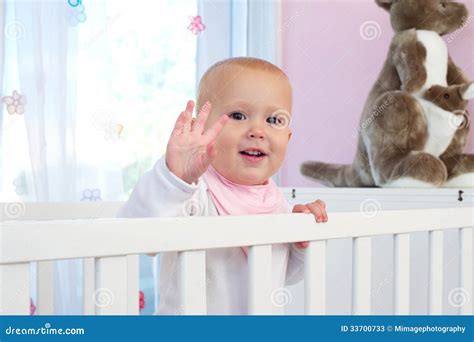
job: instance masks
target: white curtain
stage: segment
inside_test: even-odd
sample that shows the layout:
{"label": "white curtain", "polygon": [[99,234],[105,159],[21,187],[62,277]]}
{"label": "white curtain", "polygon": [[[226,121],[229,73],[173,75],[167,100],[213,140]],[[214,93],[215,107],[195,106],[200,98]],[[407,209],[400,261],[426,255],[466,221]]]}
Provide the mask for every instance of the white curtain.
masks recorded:
{"label": "white curtain", "polygon": [[[9,44],[9,56],[6,67],[17,70],[17,74],[5,79],[5,89],[8,93],[15,88],[27,102],[23,116],[26,132],[28,152],[30,162],[28,180],[31,186],[26,198],[33,201],[76,201],[76,175],[74,145],[75,131],[74,88],[73,83],[75,70],[70,64],[69,56],[75,53],[75,31],[69,29],[67,19],[68,9],[67,2],[45,1],[6,1],[7,20],[5,25],[8,35],[4,43]],[[57,262],[55,276],[55,305],[57,314],[81,312],[81,303],[77,294],[80,290],[79,260]]]}
{"label": "white curtain", "polygon": [[[26,101],[24,114],[7,114],[4,110],[2,117],[13,122],[2,129],[2,200],[50,202],[63,201],[99,200],[104,199],[117,200],[117,194],[123,194],[120,168],[106,167],[110,161],[105,158],[103,163],[87,160],[87,151],[77,142],[78,122],[89,120],[85,112],[79,110],[77,98],[79,43],[79,9],[69,6],[67,1],[7,1],[1,4],[5,6],[5,20],[2,26],[6,39],[2,40],[6,52],[1,64],[4,71],[0,75],[3,80],[4,88],[1,93],[4,99],[16,92]],[[55,314],[82,314],[82,276],[80,260],[57,261],[54,266]],[[88,196],[88,189],[102,189],[102,194],[94,192],[94,198]],[[35,300],[36,284],[32,282],[33,301]],[[15,192],[11,191],[11,180],[14,176]],[[99,159],[104,149],[97,145]],[[36,272],[33,264],[32,271],[35,278]],[[82,130],[82,136],[90,132]],[[77,150],[78,146],[82,148],[81,153]]]}
{"label": "white curtain", "polygon": [[21,24],[24,34],[16,42],[20,87],[27,100],[28,115],[24,116],[26,125],[34,188],[34,196],[37,201],[57,201],[74,200],[76,195],[74,142],[75,134],[75,110],[73,106],[75,69],[70,63],[69,56],[75,54],[77,47],[74,43],[76,31],[69,29],[67,18],[68,7],[67,2],[38,2],[16,1],[15,6],[15,21]]}
{"label": "white curtain", "polygon": [[[3,94],[3,73],[4,65],[3,61],[5,60],[4,43],[3,37],[0,41],[0,94]],[[5,16],[5,3],[2,1],[0,1],[0,29],[4,28]],[[3,107],[4,106],[0,105],[0,132],[2,131],[3,123]],[[2,154],[0,154],[0,180],[2,176],[3,165]],[[2,138],[4,134],[0,133],[0,152],[2,149]]]}

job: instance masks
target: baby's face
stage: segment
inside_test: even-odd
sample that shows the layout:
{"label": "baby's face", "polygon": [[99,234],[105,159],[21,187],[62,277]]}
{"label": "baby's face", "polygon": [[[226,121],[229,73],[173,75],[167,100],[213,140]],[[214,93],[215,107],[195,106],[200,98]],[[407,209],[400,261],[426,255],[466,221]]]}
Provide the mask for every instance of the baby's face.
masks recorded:
{"label": "baby's face", "polygon": [[[224,127],[216,141],[216,146],[218,153],[211,165],[226,178],[235,183],[246,185],[265,184],[270,177],[280,168],[284,159],[291,134],[289,126],[292,102],[291,87],[287,79],[277,73],[230,66],[218,72],[209,83],[213,83],[208,88],[210,94],[209,98],[212,104],[212,111],[206,124],[206,128],[210,127],[223,113],[231,118]],[[262,153],[256,156],[251,154]]]}

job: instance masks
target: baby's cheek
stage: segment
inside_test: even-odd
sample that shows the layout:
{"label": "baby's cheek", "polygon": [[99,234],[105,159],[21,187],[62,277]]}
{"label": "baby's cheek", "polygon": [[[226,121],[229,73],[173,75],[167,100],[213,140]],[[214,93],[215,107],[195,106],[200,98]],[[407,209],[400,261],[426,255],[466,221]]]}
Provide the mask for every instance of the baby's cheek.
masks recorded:
{"label": "baby's cheek", "polygon": [[273,162],[274,166],[276,169],[280,168],[284,161],[286,157],[287,149],[287,144],[281,144],[277,146],[275,146],[272,150],[273,158]]}
{"label": "baby's cheek", "polygon": [[224,152],[230,152],[231,148],[236,145],[233,141],[230,135],[225,129],[223,129],[215,141],[215,146],[219,151]]}
{"label": "baby's cheek", "polygon": [[286,136],[282,137],[279,137],[279,138],[276,145],[277,149],[277,152],[283,159],[287,153],[288,143],[289,142]]}

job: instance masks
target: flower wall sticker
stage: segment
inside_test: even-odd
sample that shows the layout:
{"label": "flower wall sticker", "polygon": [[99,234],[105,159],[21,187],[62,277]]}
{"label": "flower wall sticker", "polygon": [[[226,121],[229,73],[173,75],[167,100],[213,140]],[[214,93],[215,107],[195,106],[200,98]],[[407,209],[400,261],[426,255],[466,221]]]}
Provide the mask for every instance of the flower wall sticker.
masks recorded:
{"label": "flower wall sticker", "polygon": [[85,8],[83,4],[82,5],[82,0],[68,0],[68,3],[71,7],[69,12],[68,19],[70,25],[75,26],[86,21],[87,17],[85,13]]}
{"label": "flower wall sticker", "polygon": [[30,315],[34,315],[36,312],[37,307],[35,305],[31,297],[30,298]]}
{"label": "flower wall sticker", "polygon": [[108,112],[99,111],[93,115],[92,119],[92,123],[93,127],[104,134],[104,140],[117,140],[121,138],[122,133],[124,130],[125,126],[114,119],[112,115]]}
{"label": "flower wall sticker", "polygon": [[22,96],[18,91],[14,90],[12,96],[4,96],[2,100],[7,105],[7,109],[8,113],[12,115],[16,113],[20,115],[24,113],[25,111],[26,100],[25,96]]}
{"label": "flower wall sticker", "polygon": [[77,7],[78,5],[82,5],[82,0],[68,0],[68,4],[72,7]]}
{"label": "flower wall sticker", "polygon": [[202,19],[201,16],[197,15],[199,16],[189,16],[189,19],[191,22],[188,27],[189,30],[196,35],[203,31],[205,29],[205,25],[202,23]]}
{"label": "flower wall sticker", "polygon": [[108,124],[104,126],[104,138],[107,140],[116,140],[120,138],[123,130],[124,126],[120,124],[116,124],[115,122],[109,122]]}
{"label": "flower wall sticker", "polygon": [[145,305],[145,297],[144,292],[140,290],[139,293],[139,308],[140,310],[144,309]]}
{"label": "flower wall sticker", "polygon": [[81,201],[101,201],[101,193],[100,189],[84,189],[82,193],[82,197]]}
{"label": "flower wall sticker", "polygon": [[27,185],[26,176],[24,172],[21,172],[13,181],[12,183],[15,189],[15,193],[19,196],[25,195],[28,193],[28,189]]}

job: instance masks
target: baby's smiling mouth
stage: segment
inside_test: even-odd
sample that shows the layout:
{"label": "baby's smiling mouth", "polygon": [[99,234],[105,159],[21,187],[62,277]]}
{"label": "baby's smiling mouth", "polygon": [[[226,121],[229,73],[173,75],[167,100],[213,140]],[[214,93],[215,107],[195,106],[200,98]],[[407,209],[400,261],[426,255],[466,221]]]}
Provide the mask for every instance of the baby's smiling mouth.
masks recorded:
{"label": "baby's smiling mouth", "polygon": [[246,156],[257,157],[263,157],[267,155],[262,149],[254,148],[251,148],[240,151],[239,153]]}
{"label": "baby's smiling mouth", "polygon": [[249,148],[239,152],[246,160],[254,162],[257,161],[263,160],[267,155],[263,150],[256,148]]}

